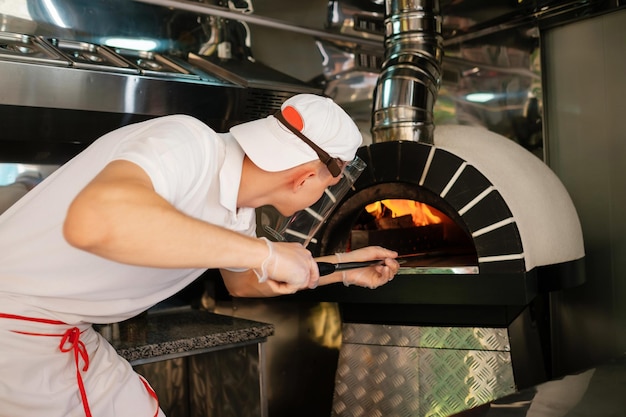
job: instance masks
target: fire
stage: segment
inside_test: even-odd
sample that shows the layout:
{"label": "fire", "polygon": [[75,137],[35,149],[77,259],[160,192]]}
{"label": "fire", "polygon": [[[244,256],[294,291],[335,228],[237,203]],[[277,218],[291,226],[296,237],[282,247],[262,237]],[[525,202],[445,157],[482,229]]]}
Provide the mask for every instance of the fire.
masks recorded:
{"label": "fire", "polygon": [[424,226],[434,224],[438,224],[443,222],[442,215],[438,211],[423,203],[411,200],[399,199],[386,199],[369,204],[365,208],[368,213],[378,219],[385,217],[397,218],[411,215],[414,226]]}

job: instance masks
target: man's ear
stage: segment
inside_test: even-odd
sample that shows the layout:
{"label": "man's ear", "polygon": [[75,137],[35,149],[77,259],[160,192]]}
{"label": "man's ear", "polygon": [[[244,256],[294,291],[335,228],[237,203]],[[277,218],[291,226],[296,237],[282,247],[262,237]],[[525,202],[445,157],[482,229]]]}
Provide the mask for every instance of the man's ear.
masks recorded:
{"label": "man's ear", "polygon": [[295,176],[292,182],[292,190],[294,193],[300,190],[304,186],[307,181],[311,179],[317,175],[316,171],[312,169],[308,169],[300,172]]}

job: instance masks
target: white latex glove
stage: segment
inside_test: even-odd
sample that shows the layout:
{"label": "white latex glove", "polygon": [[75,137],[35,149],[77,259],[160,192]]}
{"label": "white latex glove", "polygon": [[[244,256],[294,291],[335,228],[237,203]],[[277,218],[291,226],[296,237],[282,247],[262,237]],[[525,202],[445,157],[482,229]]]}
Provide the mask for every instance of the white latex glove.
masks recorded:
{"label": "white latex glove", "polygon": [[394,259],[398,256],[397,252],[393,251],[377,246],[371,246],[351,251],[347,253],[336,253],[339,262],[359,262],[380,259],[384,259],[384,264],[342,271],[342,280],[345,286],[354,285],[373,289],[385,284],[394,278],[399,268],[399,263]]}
{"label": "white latex glove", "polygon": [[317,265],[310,252],[298,243],[276,242],[272,242],[265,238],[260,238],[265,241],[268,247],[268,255],[262,264],[261,267],[253,270],[261,283],[265,282],[275,291],[282,294],[289,294],[305,288],[315,288],[319,280],[319,271]]}

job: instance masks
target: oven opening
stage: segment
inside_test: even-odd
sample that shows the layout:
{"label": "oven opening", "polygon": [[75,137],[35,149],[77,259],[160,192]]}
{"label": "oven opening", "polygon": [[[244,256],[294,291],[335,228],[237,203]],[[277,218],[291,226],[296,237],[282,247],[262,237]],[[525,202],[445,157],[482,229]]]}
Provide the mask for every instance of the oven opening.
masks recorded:
{"label": "oven opening", "polygon": [[378,245],[397,251],[400,256],[404,256],[402,267],[425,267],[432,268],[462,266],[478,266],[478,259],[474,241],[456,212],[440,197],[414,184],[400,183],[389,183],[376,185],[362,190],[349,197],[330,218],[326,228],[321,232],[322,253],[326,254],[341,251],[349,251],[368,246]]}
{"label": "oven opening", "polygon": [[350,238],[347,246],[350,250],[373,245],[382,246],[396,251],[402,256],[413,255],[403,260],[403,266],[448,266],[452,263],[458,266],[477,265],[476,253],[471,237],[448,216],[441,211],[425,203],[409,199],[384,199],[366,205],[357,218],[350,232]]}

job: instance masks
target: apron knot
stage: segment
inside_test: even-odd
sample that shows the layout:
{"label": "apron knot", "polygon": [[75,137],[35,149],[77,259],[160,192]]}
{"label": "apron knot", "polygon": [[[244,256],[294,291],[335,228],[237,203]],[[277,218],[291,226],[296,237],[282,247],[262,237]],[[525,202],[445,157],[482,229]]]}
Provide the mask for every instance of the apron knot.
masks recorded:
{"label": "apron knot", "polygon": [[59,349],[63,352],[68,352],[73,351],[77,369],[79,366],[79,356],[82,360],[84,365],[81,371],[87,371],[89,366],[89,356],[86,348],[84,344],[80,339],[81,330],[76,327],[72,327],[65,332],[62,337],[60,342]]}
{"label": "apron knot", "polygon": [[[81,330],[77,327],[70,327],[63,334],[55,333],[41,333],[13,330],[12,332],[25,335],[51,337],[61,337],[59,348],[61,352],[66,353],[72,351],[76,370],[76,378],[80,396],[86,417],[92,417],[79,364],[81,358],[84,364],[82,371],[87,371],[89,364],[89,357],[85,344],[80,340]],[[42,318],[35,318],[4,313],[0,313],[0,318],[26,321],[57,325],[63,325],[64,323],[60,321]]]}
{"label": "apron knot", "polygon": [[[80,360],[82,359],[83,364],[82,371],[87,371],[89,366],[89,356],[85,344],[80,340],[81,332],[78,327],[72,327],[67,329],[64,333],[43,333],[15,330],[11,330],[11,332],[25,335],[51,337],[60,337],[59,350],[64,353],[73,352],[76,374],[76,378],[80,396],[86,417],[92,417],[84,383],[81,373]],[[66,325],[62,322],[57,320],[42,318],[36,318],[18,315],[4,313],[0,312],[0,319],[7,319],[41,323],[55,325]],[[138,376],[151,397],[156,401],[157,405],[154,417],[158,416],[160,408],[158,398],[155,392],[143,377]]]}

